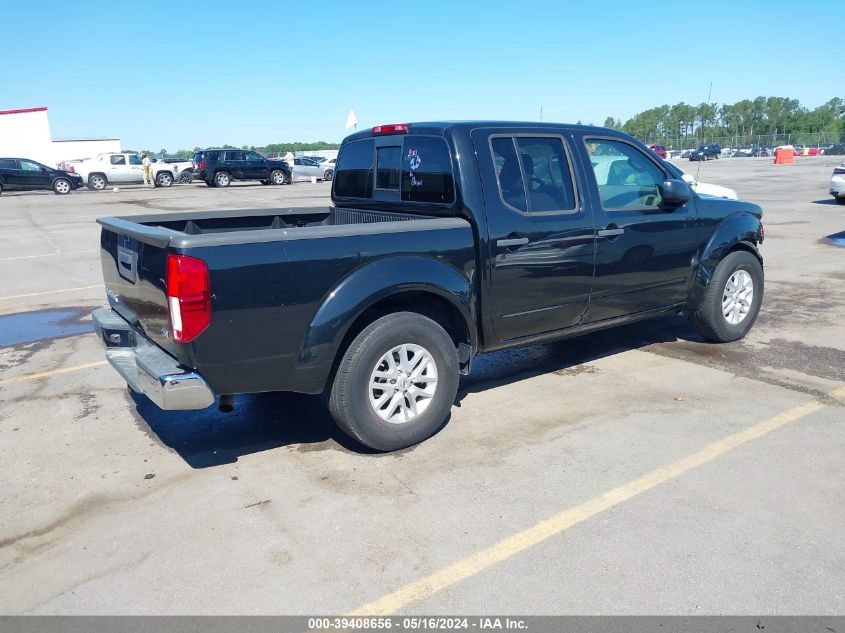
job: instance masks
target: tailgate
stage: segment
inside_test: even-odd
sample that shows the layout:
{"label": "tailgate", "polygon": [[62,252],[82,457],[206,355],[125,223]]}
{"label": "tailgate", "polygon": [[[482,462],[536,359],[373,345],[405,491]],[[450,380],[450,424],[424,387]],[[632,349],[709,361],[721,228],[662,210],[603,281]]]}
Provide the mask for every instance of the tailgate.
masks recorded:
{"label": "tailgate", "polygon": [[99,221],[103,227],[101,233],[101,263],[108,301],[111,307],[155,343],[173,355],[178,357],[181,346],[170,338],[168,305],[165,288],[166,259],[172,232],[158,227],[150,227],[115,218],[104,218]]}

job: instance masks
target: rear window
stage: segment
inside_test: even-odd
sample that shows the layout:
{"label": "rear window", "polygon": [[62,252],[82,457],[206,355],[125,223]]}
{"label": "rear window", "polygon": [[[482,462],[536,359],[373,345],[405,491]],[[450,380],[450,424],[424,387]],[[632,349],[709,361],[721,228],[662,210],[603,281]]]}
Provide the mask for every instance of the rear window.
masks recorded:
{"label": "rear window", "polygon": [[399,200],[410,202],[449,204],[455,201],[455,187],[449,150],[444,138],[434,136],[407,135],[393,137],[399,145],[375,147],[375,139],[356,140],[345,144],[337,161],[335,172],[334,195],[340,197],[373,198],[373,189],[398,191]]}
{"label": "rear window", "polygon": [[435,203],[451,203],[455,200],[454,181],[448,148],[444,138],[411,135],[404,138],[402,157],[403,161],[402,168],[401,198],[404,201]]}
{"label": "rear window", "polygon": [[334,192],[337,197],[371,198],[373,186],[372,180],[374,147],[375,142],[371,139],[353,141],[344,145],[337,162],[336,172],[334,176]]}
{"label": "rear window", "polygon": [[15,160],[13,159],[0,159],[0,169],[16,169]]}

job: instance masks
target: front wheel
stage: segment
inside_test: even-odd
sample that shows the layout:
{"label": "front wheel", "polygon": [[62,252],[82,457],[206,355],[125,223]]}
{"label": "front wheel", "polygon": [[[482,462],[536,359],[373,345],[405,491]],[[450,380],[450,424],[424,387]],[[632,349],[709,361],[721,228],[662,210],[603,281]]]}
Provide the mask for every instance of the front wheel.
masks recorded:
{"label": "front wheel", "polygon": [[63,195],[70,193],[72,189],[70,182],[66,179],[62,178],[58,178],[53,184],[53,189],[56,194]]}
{"label": "front wheel", "polygon": [[281,170],[273,170],[270,175],[270,182],[274,185],[281,185],[285,184],[285,173]]}
{"label": "front wheel", "polygon": [[360,333],[346,351],[339,365],[329,397],[329,409],[341,430],[365,445],[380,451],[393,451],[413,445],[430,437],[442,426],[454,401],[458,386],[459,370],[455,344],[439,323],[417,313],[399,312],[379,318]]}
{"label": "front wheel", "polygon": [[104,190],[107,184],[106,176],[99,174],[94,174],[89,177],[88,184],[88,188],[94,190],[99,191]]}
{"label": "front wheel", "polygon": [[698,309],[687,315],[694,329],[706,339],[715,342],[729,342],[743,338],[751,328],[758,315],[762,303],[764,287],[764,277],[762,265],[756,256],[746,251],[736,251],[727,255],[717,266]]}
{"label": "front wheel", "polygon": [[173,182],[173,178],[171,174],[167,172],[160,172],[156,178],[156,182],[157,186],[162,187],[168,187],[172,186]]}
{"label": "front wheel", "polygon": [[231,179],[228,173],[224,172],[218,172],[215,176],[214,180],[215,186],[223,188],[230,186]]}

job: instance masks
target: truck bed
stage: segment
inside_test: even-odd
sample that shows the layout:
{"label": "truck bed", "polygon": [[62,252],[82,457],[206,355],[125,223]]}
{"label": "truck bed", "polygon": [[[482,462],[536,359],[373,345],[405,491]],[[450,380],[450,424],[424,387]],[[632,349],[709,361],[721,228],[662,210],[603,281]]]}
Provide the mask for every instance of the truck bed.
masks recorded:
{"label": "truck bed", "polygon": [[[474,278],[475,248],[472,229],[465,219],[322,206],[318,208],[244,210],[176,213],[101,218],[101,259],[107,294],[111,308],[151,342],[159,346],[186,368],[201,371],[217,393],[284,390],[318,392],[324,386],[313,380],[327,369],[310,366],[302,348],[318,311],[331,301],[347,279],[366,269],[368,275],[403,274],[412,280],[414,271],[430,262],[447,267],[466,280]],[[212,293],[212,321],[207,330],[191,343],[176,343],[170,338],[165,276],[167,253],[180,253],[201,259],[208,266]]]}

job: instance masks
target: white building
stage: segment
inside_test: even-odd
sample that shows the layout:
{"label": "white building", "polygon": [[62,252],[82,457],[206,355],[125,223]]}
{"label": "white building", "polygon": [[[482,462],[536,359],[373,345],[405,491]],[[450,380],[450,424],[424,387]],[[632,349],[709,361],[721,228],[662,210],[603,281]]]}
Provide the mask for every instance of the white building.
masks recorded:
{"label": "white building", "polygon": [[101,153],[120,151],[120,140],[108,138],[82,139],[52,139],[46,107],[9,110],[0,110],[0,157],[12,157],[29,158],[50,166],[55,166],[62,161],[81,158],[89,158]]}

